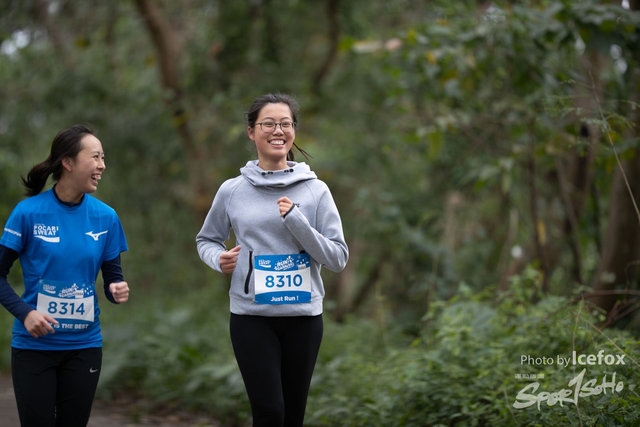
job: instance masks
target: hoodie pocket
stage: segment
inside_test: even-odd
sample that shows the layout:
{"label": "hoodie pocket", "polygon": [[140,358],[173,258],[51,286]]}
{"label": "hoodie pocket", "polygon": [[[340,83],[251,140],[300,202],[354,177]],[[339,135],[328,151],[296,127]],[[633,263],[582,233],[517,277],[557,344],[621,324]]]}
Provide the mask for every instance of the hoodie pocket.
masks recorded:
{"label": "hoodie pocket", "polygon": [[249,288],[250,278],[252,274],[253,270],[253,262],[252,258],[253,251],[249,251],[249,267],[247,275],[245,280],[244,289],[245,294],[249,294]]}

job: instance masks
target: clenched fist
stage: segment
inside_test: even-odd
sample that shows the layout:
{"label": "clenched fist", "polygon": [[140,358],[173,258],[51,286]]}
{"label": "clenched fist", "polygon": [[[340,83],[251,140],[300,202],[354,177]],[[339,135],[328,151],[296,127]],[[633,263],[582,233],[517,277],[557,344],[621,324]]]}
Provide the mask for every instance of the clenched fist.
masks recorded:
{"label": "clenched fist", "polygon": [[234,271],[236,267],[237,263],[238,257],[241,247],[239,245],[228,251],[223,252],[220,256],[220,266],[223,273],[230,273]]}
{"label": "clenched fist", "polygon": [[122,281],[120,282],[114,282],[109,285],[109,289],[114,299],[118,303],[123,303],[128,301],[129,295],[129,288],[127,282]]}

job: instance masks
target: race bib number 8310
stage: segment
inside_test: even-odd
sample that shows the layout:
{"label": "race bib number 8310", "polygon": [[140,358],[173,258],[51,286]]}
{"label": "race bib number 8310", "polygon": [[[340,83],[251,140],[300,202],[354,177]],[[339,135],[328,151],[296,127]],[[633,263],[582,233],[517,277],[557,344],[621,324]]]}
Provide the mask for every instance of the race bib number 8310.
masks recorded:
{"label": "race bib number 8310", "polygon": [[309,303],[311,299],[310,254],[302,253],[300,254],[270,255],[260,255],[254,257],[254,269],[255,303],[260,304],[290,304]]}

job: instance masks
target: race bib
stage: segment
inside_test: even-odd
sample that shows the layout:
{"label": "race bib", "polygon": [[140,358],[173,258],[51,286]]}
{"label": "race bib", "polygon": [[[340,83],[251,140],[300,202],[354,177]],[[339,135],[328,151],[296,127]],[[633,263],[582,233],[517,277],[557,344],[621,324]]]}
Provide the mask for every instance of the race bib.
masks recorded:
{"label": "race bib", "polygon": [[262,255],[254,257],[254,267],[255,303],[260,304],[289,304],[310,303],[311,297],[310,255],[305,253],[299,254],[277,255]]}
{"label": "race bib", "polygon": [[37,312],[48,314],[60,323],[52,325],[56,331],[65,331],[74,332],[86,330],[94,321],[94,304],[95,284],[90,285],[46,280],[40,280],[38,287]]}

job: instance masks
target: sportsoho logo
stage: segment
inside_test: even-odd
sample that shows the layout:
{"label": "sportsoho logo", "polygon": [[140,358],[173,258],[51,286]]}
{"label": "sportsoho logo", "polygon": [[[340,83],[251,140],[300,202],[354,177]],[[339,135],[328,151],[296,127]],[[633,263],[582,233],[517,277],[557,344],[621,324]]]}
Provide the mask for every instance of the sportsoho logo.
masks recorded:
{"label": "sportsoho logo", "polygon": [[57,234],[60,226],[49,226],[42,224],[35,224],[33,229],[34,237],[51,243],[60,243],[60,238]]}

